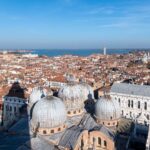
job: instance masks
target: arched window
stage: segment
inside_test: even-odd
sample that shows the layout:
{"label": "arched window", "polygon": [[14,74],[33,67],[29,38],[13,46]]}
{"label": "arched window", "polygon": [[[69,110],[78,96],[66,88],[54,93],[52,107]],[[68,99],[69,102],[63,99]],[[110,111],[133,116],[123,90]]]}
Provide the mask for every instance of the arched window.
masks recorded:
{"label": "arched window", "polygon": [[107,147],[107,143],[104,139],[104,146]]}
{"label": "arched window", "polygon": [[58,131],[61,131],[61,128],[58,128]]}
{"label": "arched window", "polygon": [[130,100],[128,100],[128,107],[130,107]]}
{"label": "arched window", "polygon": [[47,133],[46,130],[43,130],[43,134],[46,134]]}
{"label": "arched window", "polygon": [[112,116],[110,118],[112,121]]}
{"label": "arched window", "polygon": [[140,109],[140,101],[138,101],[138,109]]}
{"label": "arched window", "polygon": [[98,143],[101,147],[101,139],[102,138],[98,137]]}
{"label": "arched window", "polygon": [[76,111],[74,111],[74,114],[76,114]]}
{"label": "arched window", "polygon": [[147,119],[149,120],[149,115],[147,115]]}
{"label": "arched window", "polygon": [[120,98],[118,98],[118,102],[120,103]]}
{"label": "arched window", "polygon": [[144,105],[144,109],[147,110],[147,102],[145,102]]}

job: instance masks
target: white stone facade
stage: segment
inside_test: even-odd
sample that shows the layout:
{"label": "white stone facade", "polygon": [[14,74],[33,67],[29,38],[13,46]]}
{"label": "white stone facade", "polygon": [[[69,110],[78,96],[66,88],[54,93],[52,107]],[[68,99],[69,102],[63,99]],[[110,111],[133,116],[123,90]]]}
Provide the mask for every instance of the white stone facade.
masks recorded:
{"label": "white stone facade", "polygon": [[45,86],[47,87],[56,88],[60,88],[66,85],[66,83],[60,82],[50,81],[46,81]]}
{"label": "white stone facade", "polygon": [[[135,92],[133,96],[129,91],[130,94],[125,93],[125,92],[123,93],[112,90],[111,89],[110,94],[111,98],[114,99],[119,102],[120,107],[121,109],[121,113],[123,117],[129,118],[135,120],[139,121],[137,120],[139,119],[141,124],[141,122],[149,124],[150,116],[150,98],[149,96],[135,95]],[[139,86],[141,86],[140,84]],[[121,89],[121,86],[120,87]]]}
{"label": "white stone facade", "polygon": [[3,126],[7,128],[7,127],[13,123],[13,122],[18,120],[20,116],[20,108],[25,105],[25,99],[23,99],[16,97],[8,97],[6,96],[2,98],[3,100]]}
{"label": "white stone facade", "polygon": [[133,119],[137,118],[140,114],[140,113],[144,113],[145,116],[146,114],[147,119],[149,119],[150,111],[150,97],[146,97],[138,96],[128,95],[116,93],[110,93],[110,96],[117,101],[118,101],[121,108],[121,114],[126,117],[129,118]]}

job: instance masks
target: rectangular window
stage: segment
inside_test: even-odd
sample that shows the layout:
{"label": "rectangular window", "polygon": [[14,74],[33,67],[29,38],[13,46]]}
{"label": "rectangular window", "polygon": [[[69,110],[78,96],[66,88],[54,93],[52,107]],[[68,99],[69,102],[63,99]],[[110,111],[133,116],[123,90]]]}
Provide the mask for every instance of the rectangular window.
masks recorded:
{"label": "rectangular window", "polygon": [[144,109],[147,110],[147,102],[145,102],[144,105]]}
{"label": "rectangular window", "polygon": [[14,107],[14,112],[16,112],[16,107]]}
{"label": "rectangular window", "polygon": [[138,101],[138,109],[140,109],[140,101]]}
{"label": "rectangular window", "polygon": [[133,109],[133,99],[131,102],[131,106]]}
{"label": "rectangular window", "polygon": [[130,100],[128,100],[128,107],[130,107]]}

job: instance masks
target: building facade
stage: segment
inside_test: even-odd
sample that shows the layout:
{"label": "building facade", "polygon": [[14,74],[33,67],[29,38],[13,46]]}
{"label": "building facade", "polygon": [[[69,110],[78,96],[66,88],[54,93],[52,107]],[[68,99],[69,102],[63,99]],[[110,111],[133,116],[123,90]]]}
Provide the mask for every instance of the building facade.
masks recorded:
{"label": "building facade", "polygon": [[13,97],[5,96],[2,98],[3,102],[3,109],[2,114],[3,112],[2,116],[3,120],[2,118],[2,123],[4,127],[5,128],[9,127],[12,123],[17,122],[20,117],[20,112],[22,107],[26,105],[25,101],[26,103],[25,99],[20,98],[16,97]]}
{"label": "building facade", "polygon": [[2,117],[1,122],[1,127],[2,125],[4,129],[6,129],[11,126],[11,125],[19,120],[21,114],[21,110],[23,110],[22,108],[27,104],[25,93],[25,91],[20,85],[18,82],[14,82],[16,83],[13,83],[9,89],[8,93],[4,96],[2,97],[2,101],[1,108],[2,106],[1,119]]}
{"label": "building facade", "polygon": [[150,86],[142,85],[138,85],[122,83],[114,83],[112,87],[111,86],[110,95],[112,99],[114,99],[119,102],[119,104],[121,108],[121,113],[123,117],[129,118],[134,120],[138,120],[140,122],[145,124],[149,124],[150,116]]}

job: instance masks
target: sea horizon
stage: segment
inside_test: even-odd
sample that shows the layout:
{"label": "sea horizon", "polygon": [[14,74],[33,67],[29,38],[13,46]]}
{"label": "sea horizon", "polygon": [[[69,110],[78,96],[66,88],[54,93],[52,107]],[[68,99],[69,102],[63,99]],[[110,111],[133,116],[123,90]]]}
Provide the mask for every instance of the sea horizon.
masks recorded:
{"label": "sea horizon", "polygon": [[[6,50],[8,49],[2,49],[4,50],[1,49],[0,51],[17,52],[25,54],[38,54],[40,56],[45,56],[43,55],[50,57],[61,56],[65,55],[82,56],[86,56],[84,57],[89,56],[95,54],[103,54],[103,49],[12,49]],[[115,54],[127,54],[131,52],[140,51],[149,51],[150,49],[143,48],[143,49],[138,48],[136,49],[137,48],[131,49],[133,48],[123,49],[115,49],[112,48],[110,49],[111,48],[107,49],[106,53],[110,55]]]}

